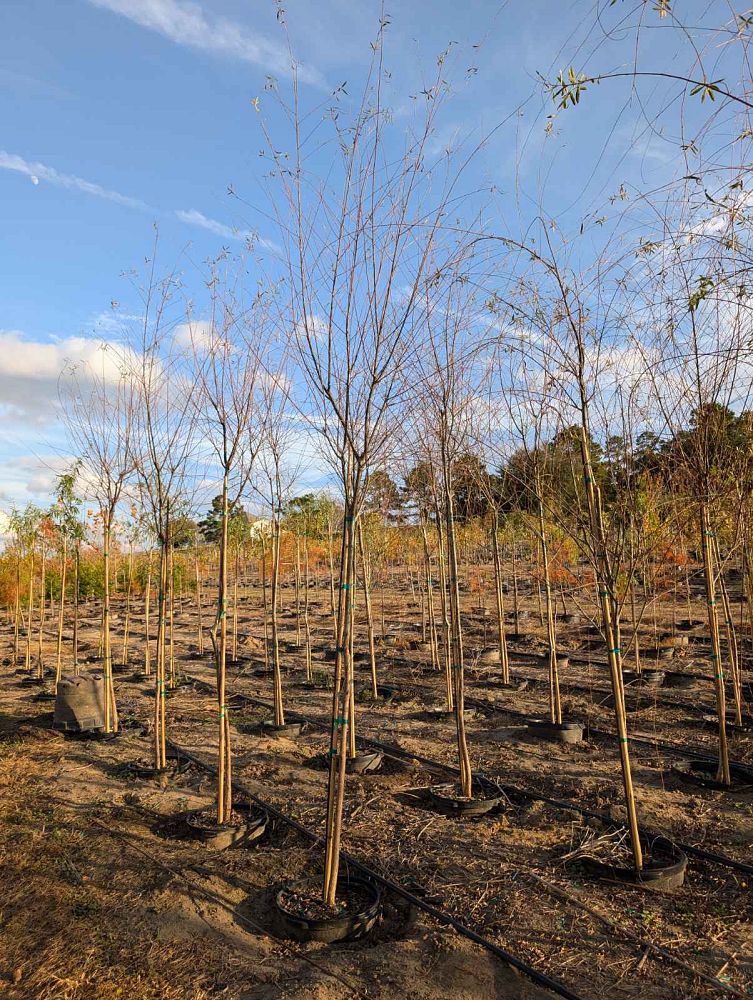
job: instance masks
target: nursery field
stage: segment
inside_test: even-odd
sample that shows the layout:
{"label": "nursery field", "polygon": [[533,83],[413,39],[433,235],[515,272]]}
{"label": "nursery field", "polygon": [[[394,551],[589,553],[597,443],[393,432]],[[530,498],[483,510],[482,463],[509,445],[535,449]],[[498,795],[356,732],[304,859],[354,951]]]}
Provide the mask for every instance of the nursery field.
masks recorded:
{"label": "nursery field", "polygon": [[[337,943],[297,940],[284,918],[284,886],[322,875],[335,650],[329,581],[319,578],[308,594],[308,629],[292,582],[281,583],[278,639],[286,725],[273,728],[273,678],[264,591],[255,577],[241,583],[234,609],[237,655],[229,661],[225,702],[230,722],[234,810],[247,810],[246,836],[228,846],[190,820],[215,801],[218,748],[216,674],[203,611],[201,648],[195,595],[177,596],[173,612],[173,681],[166,689],[167,767],[153,768],[154,679],[143,675],[144,614],[135,605],[128,616],[130,661],[122,665],[123,598],[111,598],[111,638],[119,733],[70,736],[53,730],[51,677],[13,663],[13,619],[2,621],[0,708],[0,876],[4,889],[0,943],[0,995],[18,998],[341,998],[624,998],[681,1000],[753,993],[753,736],[749,634],[738,630],[744,715],[727,727],[733,783],[724,789],[688,770],[688,760],[716,760],[717,732],[703,589],[654,602],[637,627],[642,673],[633,679],[632,629],[624,625],[625,701],[638,820],[649,850],[661,833],[686,867],[679,885],[624,881],[630,860],[609,670],[596,607],[583,597],[555,615],[562,717],[585,728],[572,741],[526,723],[549,715],[548,627],[531,579],[520,580],[516,616],[507,608],[508,683],[502,682],[493,596],[482,588],[460,590],[465,662],[465,726],[477,793],[475,811],[451,805],[457,765],[456,721],[446,709],[445,671],[432,663],[425,604],[413,581],[397,572],[373,598],[378,697],[374,699],[364,609],[357,600],[353,626],[355,728],[361,772],[346,775],[341,870],[379,887],[379,916],[367,935]],[[102,606],[82,602],[78,638],[82,673],[98,670]],[[52,615],[43,637],[45,663],[54,664],[57,636]],[[66,626],[63,674],[71,673]],[[741,598],[729,580],[731,602]]]}

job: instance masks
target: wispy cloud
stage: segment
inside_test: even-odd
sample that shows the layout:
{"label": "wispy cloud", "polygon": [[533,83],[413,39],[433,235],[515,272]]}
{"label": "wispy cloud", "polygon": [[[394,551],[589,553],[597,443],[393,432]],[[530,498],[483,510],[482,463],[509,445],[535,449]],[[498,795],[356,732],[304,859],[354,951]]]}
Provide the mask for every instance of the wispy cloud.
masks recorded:
{"label": "wispy cloud", "polygon": [[[78,191],[85,194],[110,201],[125,207],[151,212],[157,216],[165,214],[150,206],[142,200],[122,194],[80,177],[61,173],[55,169],[40,162],[29,161],[19,155],[0,150],[0,170],[6,170],[26,175],[35,185],[45,181],[55,186]],[[226,240],[239,241],[280,254],[280,247],[272,241],[261,238],[252,230],[232,227],[209,217],[196,209],[176,210],[172,214],[183,223],[206,230]]]}
{"label": "wispy cloud", "polygon": [[205,229],[227,240],[247,242],[254,247],[260,247],[275,252],[280,252],[279,246],[273,242],[261,238],[253,230],[234,228],[209,217],[195,209],[176,210],[174,214],[182,222]]}
{"label": "wispy cloud", "polygon": [[[208,18],[200,4],[189,0],[88,0],[94,6],[114,12],[143,27],[157,32],[176,44],[189,48],[235,59],[255,65],[272,74],[290,77],[292,72],[291,58],[286,46],[255,32],[251,33],[241,25],[225,17]],[[299,79],[305,83],[321,87],[324,82],[318,71],[299,63],[297,68]]]}
{"label": "wispy cloud", "polygon": [[254,234],[248,230],[239,230],[206,216],[195,208],[187,210],[176,210],[175,215],[182,222],[205,229],[225,239],[232,240],[239,240],[254,239]]}
{"label": "wispy cloud", "polygon": [[89,195],[110,201],[126,207],[149,211],[149,206],[143,201],[106,188],[77,176],[62,173],[42,163],[28,161],[21,156],[0,150],[0,169],[16,172],[28,176],[34,184],[44,181],[58,187],[76,190]]}

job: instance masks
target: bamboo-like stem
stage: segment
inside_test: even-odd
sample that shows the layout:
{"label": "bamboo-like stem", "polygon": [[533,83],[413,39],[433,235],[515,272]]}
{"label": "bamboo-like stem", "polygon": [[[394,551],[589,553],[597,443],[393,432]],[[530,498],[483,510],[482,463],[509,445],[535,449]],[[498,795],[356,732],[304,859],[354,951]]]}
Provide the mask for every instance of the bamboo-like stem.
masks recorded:
{"label": "bamboo-like stem", "polygon": [[718,763],[717,780],[726,785],[731,785],[726,726],[726,700],[716,599],[716,574],[714,564],[713,536],[706,502],[702,499],[699,504],[699,523],[704,571],[708,623],[712,649],[710,655],[716,699],[718,722]]}
{"label": "bamboo-like stem", "polygon": [[742,683],[737,636],[733,621],[731,604],[727,586],[721,566],[721,558],[718,539],[714,534],[712,538],[714,557],[717,569],[720,590],[724,613],[728,644],[728,651],[730,670],[735,706],[735,721],[737,725],[742,725]]}
{"label": "bamboo-like stem", "polygon": [[350,647],[349,635],[351,616],[351,585],[354,575],[354,503],[346,501],[341,544],[339,595],[337,605],[337,629],[330,743],[330,761],[327,800],[327,819],[325,839],[325,867],[323,891],[323,900],[329,905],[334,905],[339,871],[339,861],[348,741],[348,707],[350,703],[350,686],[352,674],[347,664]]}
{"label": "bamboo-like stem", "polygon": [[472,795],[472,770],[465,729],[464,702],[464,658],[462,628],[460,614],[459,572],[450,466],[449,461],[443,461],[444,498],[449,578],[450,613],[452,632],[452,673],[455,719],[460,775],[460,795],[469,799]]}
{"label": "bamboo-like stem", "polygon": [[440,607],[442,619],[446,707],[448,712],[453,710],[455,701],[452,666],[450,610],[447,589],[447,576],[445,558],[445,543],[441,512],[437,500],[435,508],[438,539],[438,563],[440,582]]}
{"label": "bamboo-like stem", "polygon": [[63,635],[65,608],[65,596],[67,564],[67,536],[64,532],[63,537],[63,545],[61,563],[61,579],[60,602],[58,612],[58,623],[56,652],[55,685],[59,683],[62,671],[62,655]]}
{"label": "bamboo-like stem", "polygon": [[285,724],[281,670],[279,650],[278,620],[281,531],[279,518],[280,512],[276,507],[273,511],[272,526],[272,555],[271,578],[271,640],[272,646],[274,718],[275,725],[280,726]]}
{"label": "bamboo-like stem", "polygon": [[144,598],[144,672],[145,676],[150,676],[151,672],[150,626],[151,594],[151,587],[153,564],[153,551],[150,546],[148,554],[147,565],[147,573]]}
{"label": "bamboo-like stem", "polygon": [[370,557],[365,544],[362,520],[359,519],[357,529],[357,538],[362,570],[362,581],[368,640],[370,664],[372,695],[374,699],[378,697],[376,655],[372,608],[370,578]]}
{"label": "bamboo-like stem", "polygon": [[20,644],[21,606],[20,593],[21,586],[20,571],[20,554],[16,553],[16,578],[15,593],[14,616],[14,628],[13,663],[15,668],[18,663]]}
{"label": "bamboo-like stem", "polygon": [[73,629],[73,650],[72,648],[74,675],[78,675],[79,671],[78,645],[79,629],[79,606],[80,574],[80,546],[77,540],[75,545],[74,560],[74,589],[73,600],[74,606]]}
{"label": "bamboo-like stem", "polygon": [[503,684],[509,684],[510,680],[509,667],[509,659],[507,646],[505,620],[505,608],[503,592],[501,557],[499,543],[499,513],[494,507],[491,527],[497,619],[497,637],[500,655],[501,675]]}
{"label": "bamboo-like stem", "polygon": [[46,582],[46,549],[43,542],[41,563],[39,616],[38,629],[37,656],[37,674],[40,680],[44,677],[44,670],[43,631],[44,630],[46,606],[45,594]]}
{"label": "bamboo-like stem", "polygon": [[132,586],[133,568],[133,543],[129,541],[129,548],[127,564],[126,602],[121,662],[123,666],[127,665],[129,661],[129,640]]}
{"label": "bamboo-like stem", "polygon": [[427,602],[429,622],[429,636],[431,661],[432,669],[439,670],[439,659],[438,640],[433,592],[431,553],[429,545],[426,514],[422,513],[420,519],[424,556],[426,580]]}
{"label": "bamboo-like stem", "polygon": [[25,669],[30,672],[31,670],[31,653],[34,589],[34,547],[32,542],[30,549],[30,562],[29,581],[26,638],[25,663]]}
{"label": "bamboo-like stem", "polygon": [[263,607],[264,645],[264,655],[265,669],[269,670],[269,618],[267,588],[266,553],[266,544],[263,532],[261,538],[261,543],[262,555],[261,564]]}
{"label": "bamboo-like stem", "polygon": [[311,633],[309,607],[310,609],[310,579],[309,556],[309,542],[307,533],[304,537],[304,579],[305,583],[304,598],[304,623],[305,645],[305,668],[306,680],[310,682],[312,677]]}
{"label": "bamboo-like stem", "polygon": [[195,575],[197,622],[197,642],[199,655],[203,655],[204,651],[203,607],[202,594],[202,583],[201,579],[198,539],[196,536],[194,549],[195,559]]}

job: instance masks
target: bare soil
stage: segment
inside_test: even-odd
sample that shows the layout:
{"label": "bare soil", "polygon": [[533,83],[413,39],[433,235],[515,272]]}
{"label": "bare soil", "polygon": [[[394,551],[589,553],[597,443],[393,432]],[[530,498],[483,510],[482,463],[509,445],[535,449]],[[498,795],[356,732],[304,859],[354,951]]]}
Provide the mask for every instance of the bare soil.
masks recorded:
{"label": "bare soil", "polygon": [[[12,998],[205,998],[328,1000],[341,997],[542,999],[551,996],[490,955],[398,898],[387,896],[380,924],[367,940],[333,946],[291,943],[275,923],[273,896],[287,882],[321,875],[322,848],[277,823],[254,846],[215,853],[168,833],[173,817],[211,805],[214,779],[198,766],[155,780],[139,779],[122,766],[149,757],[152,688],[115,679],[124,734],[113,742],[70,741],[50,731],[50,703],[37,703],[9,662],[0,685],[0,883],[5,887],[0,942],[0,995]],[[509,791],[516,788],[624,820],[617,744],[606,735],[613,729],[605,651],[586,620],[558,625],[559,647],[571,657],[561,676],[565,718],[587,723],[585,742],[569,745],[541,741],[527,732],[524,718],[546,715],[545,634],[532,593],[523,597],[525,635],[509,645],[514,686],[501,687],[498,666],[480,662],[496,631],[477,594],[464,593],[468,699],[477,714],[466,723],[473,767],[506,787],[510,799],[486,818],[459,821],[426,808],[426,788],[453,780],[417,758],[456,764],[453,719],[427,712],[443,705],[444,680],[421,647],[421,604],[408,586],[395,578],[386,594],[375,593],[391,641],[379,643],[379,681],[397,688],[394,701],[357,701],[358,732],[414,756],[408,762],[387,757],[380,773],[347,778],[344,849],[588,999],[640,997],[644,1000],[695,1000],[719,995],[725,986],[749,996],[753,982],[753,897],[746,874],[691,858],[684,887],[667,894],[589,879],[566,858],[609,831],[569,808]],[[648,741],[632,748],[640,822],[672,838],[749,863],[753,862],[753,797],[691,786],[671,770],[676,758],[662,743],[713,755],[716,734],[702,719],[714,710],[706,639],[701,625],[664,665],[694,678],[690,690],[644,688],[630,701],[629,732]],[[313,725],[295,740],[246,728],[272,716],[269,709],[231,701],[235,778],[247,789],[322,834],[327,774],[317,763],[327,749],[327,731]],[[216,755],[216,701],[207,687],[177,691],[167,703],[169,737],[211,765]],[[261,590],[244,587],[239,615],[241,662],[231,671],[230,691],[271,703],[271,678],[252,673],[264,666]],[[288,715],[327,720],[332,692],[306,685],[291,588],[284,590],[283,681]],[[197,613],[188,596],[176,610],[175,648],[180,673],[213,683],[211,658],[197,656]],[[640,630],[642,647],[686,616],[704,621],[700,593],[690,607],[668,604]],[[321,651],[331,646],[328,592],[325,586],[312,591],[312,639]],[[753,765],[752,734],[731,732],[731,756]],[[82,637],[97,653],[99,605],[86,605]],[[131,619],[132,667],[137,668],[144,618]],[[332,665],[314,652],[314,671],[321,684],[331,675]],[[600,860],[621,858],[625,846],[600,844]],[[743,634],[744,681],[750,683],[751,644]],[[12,629],[2,626],[0,655],[11,656]],[[368,686],[368,662],[356,663],[358,688]],[[367,648],[359,609],[357,646]]]}

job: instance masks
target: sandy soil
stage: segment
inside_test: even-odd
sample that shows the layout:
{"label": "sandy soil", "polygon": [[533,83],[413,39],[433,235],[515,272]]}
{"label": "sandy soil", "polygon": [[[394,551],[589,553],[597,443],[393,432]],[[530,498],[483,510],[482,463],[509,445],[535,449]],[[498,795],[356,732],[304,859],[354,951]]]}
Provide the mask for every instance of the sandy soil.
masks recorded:
{"label": "sandy soil", "polygon": [[[212,778],[192,766],[162,785],[133,776],[124,765],[150,759],[150,686],[115,678],[124,733],[114,742],[71,741],[49,731],[51,703],[37,702],[10,662],[12,631],[5,625],[0,636],[6,659],[0,697],[0,880],[5,887],[0,942],[0,995],[11,997],[309,998],[372,997],[542,998],[548,995],[482,950],[396,898],[387,897],[383,920],[370,940],[334,946],[291,943],[275,919],[272,903],[275,886],[320,872],[321,850],[285,828],[273,825],[256,845],[219,853],[181,836],[180,815],[212,802]],[[505,948],[588,998],[640,996],[652,1000],[688,1000],[719,994],[691,971],[716,976],[746,996],[753,982],[753,906],[748,878],[727,868],[691,861],[684,887],[666,895],[590,879],[561,857],[603,829],[572,811],[513,795],[500,811],[483,819],[459,822],[428,809],[424,790],[441,779],[422,765],[388,762],[382,772],[347,782],[345,850],[445,908]],[[569,747],[530,737],[519,714],[540,715],[547,705],[545,673],[538,658],[544,635],[533,598],[524,598],[526,637],[510,647],[513,675],[529,681],[524,690],[500,688],[497,667],[480,665],[480,650],[493,642],[494,621],[466,594],[467,691],[488,706],[467,724],[473,765],[496,780],[623,818],[616,744],[599,736]],[[427,717],[426,708],[442,704],[443,680],[428,664],[428,653],[408,649],[407,637],[420,637],[421,609],[407,588],[394,585],[385,598],[385,623],[394,640],[380,644],[379,680],[399,688],[399,698],[389,704],[358,698],[358,732],[451,765],[456,759],[452,721]],[[641,822],[686,842],[752,862],[753,795],[721,793],[687,785],[671,770],[674,757],[657,747],[635,746],[633,759]],[[319,763],[327,736],[314,726],[296,740],[258,735],[252,727],[270,711],[250,706],[232,710],[235,776],[245,787],[321,832],[326,775]],[[714,731],[704,726],[702,715],[713,708],[711,685],[705,678],[703,628],[674,658],[670,668],[699,676],[692,689],[653,691],[630,717],[631,733],[714,752]],[[562,679],[566,715],[611,730],[604,657],[583,621],[559,626],[560,647],[572,655]],[[216,702],[200,687],[177,694],[167,704],[171,739],[212,763],[216,746]],[[253,675],[263,664],[261,594],[247,587],[239,614],[243,659],[232,671],[231,690],[271,701],[270,679]],[[292,588],[284,589],[283,641],[287,708],[325,719],[331,694],[303,686],[303,649],[297,647]],[[214,675],[209,658],[195,659],[197,613],[187,602],[175,615],[178,668],[211,684]],[[330,643],[327,593],[319,589],[311,615],[315,644]],[[82,638],[97,652],[98,607],[87,605]],[[735,760],[753,762],[752,736],[733,734],[730,747]],[[136,664],[144,620],[137,613],[131,623],[131,647]],[[683,608],[662,608],[661,629],[683,614]],[[315,671],[323,680],[332,668],[315,652]],[[358,688],[367,687],[366,664],[358,664]],[[645,625],[641,644],[650,646],[653,623]]]}

